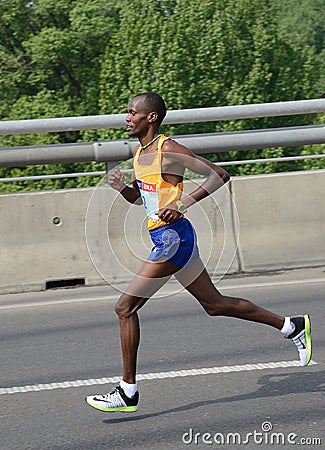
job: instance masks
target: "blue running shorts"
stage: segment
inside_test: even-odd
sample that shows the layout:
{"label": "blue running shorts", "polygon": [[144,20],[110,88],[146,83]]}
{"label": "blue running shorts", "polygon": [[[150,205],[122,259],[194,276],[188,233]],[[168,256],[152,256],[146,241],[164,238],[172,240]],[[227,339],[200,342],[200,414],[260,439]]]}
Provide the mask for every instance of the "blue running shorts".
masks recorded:
{"label": "blue running shorts", "polygon": [[198,250],[196,233],[191,223],[186,218],[180,218],[173,222],[149,231],[154,246],[147,260],[156,261],[163,257],[167,260],[181,267],[185,267],[194,259],[199,257],[199,250]]}

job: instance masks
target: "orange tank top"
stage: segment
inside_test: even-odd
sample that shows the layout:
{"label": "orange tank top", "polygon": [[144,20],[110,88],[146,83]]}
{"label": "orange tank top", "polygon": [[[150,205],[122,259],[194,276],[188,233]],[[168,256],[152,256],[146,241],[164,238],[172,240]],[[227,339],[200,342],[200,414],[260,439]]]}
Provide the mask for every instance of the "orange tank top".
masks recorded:
{"label": "orange tank top", "polygon": [[183,192],[183,182],[179,183],[175,186],[165,181],[162,177],[161,171],[162,159],[162,145],[170,137],[163,135],[158,139],[158,150],[151,165],[141,165],[139,162],[139,158],[141,147],[136,150],[133,163],[136,180],[146,212],[148,220],[148,230],[152,230],[166,224],[167,223],[160,219],[156,213],[163,207],[180,200]]}

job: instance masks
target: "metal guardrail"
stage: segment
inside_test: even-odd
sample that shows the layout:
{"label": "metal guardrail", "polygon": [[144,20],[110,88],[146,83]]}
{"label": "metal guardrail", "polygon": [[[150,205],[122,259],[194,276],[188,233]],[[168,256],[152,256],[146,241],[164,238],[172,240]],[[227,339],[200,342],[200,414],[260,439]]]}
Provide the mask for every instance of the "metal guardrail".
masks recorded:
{"label": "metal guardrail", "polygon": [[[8,183],[13,182],[33,181],[42,180],[57,179],[72,178],[96,176],[106,176],[108,171],[104,171],[82,172],[70,173],[66,173],[46,175],[39,175],[22,177],[0,178],[0,182]],[[325,158],[325,154],[318,154],[320,155],[296,156],[288,157],[270,158],[250,159],[246,160],[230,161],[218,162],[217,165],[221,167],[224,166],[240,165],[249,164],[282,162],[291,161],[304,160],[323,159]],[[124,173],[131,173],[133,169],[122,169],[121,171]]]}
{"label": "metal guardrail", "polygon": [[[263,117],[280,116],[303,114],[310,114],[325,111],[325,99],[313,99],[307,100],[241,105],[175,110],[168,111],[163,124],[176,124],[196,122],[203,122]],[[39,132],[51,132],[74,131],[96,129],[121,128],[125,127],[125,122],[126,114],[111,114],[105,115],[74,117],[23,120],[7,121],[0,121],[0,134],[5,135],[34,133]]]}
{"label": "metal guardrail", "polygon": [[[28,165],[81,162],[91,161],[106,162],[107,166],[106,172],[88,172],[84,174],[62,174],[46,176],[24,177],[5,179],[0,179],[1,182],[34,180],[49,178],[64,178],[104,174],[119,161],[131,158],[135,147],[139,141],[129,139],[97,142],[54,145],[15,147],[0,149],[0,167],[23,167]],[[174,137],[179,143],[186,146],[194,152],[199,154],[219,152],[227,152],[231,150],[243,150],[280,147],[289,147],[310,144],[319,144],[325,142],[325,125],[292,127],[234,132],[178,136]],[[314,99],[289,102],[281,102],[258,104],[189,109],[185,110],[173,110],[168,112],[164,124],[176,124],[194,122],[202,122],[237,119],[317,113],[325,111],[325,99]],[[51,132],[125,127],[126,114],[115,114],[111,115],[74,117],[9,121],[0,121],[0,134],[25,134],[39,132]],[[222,162],[218,165],[234,165],[307,159],[324,158],[323,154],[306,156]]]}
{"label": "metal guardrail", "polygon": [[[289,147],[297,145],[315,144],[325,142],[325,125],[271,129],[223,133],[214,133],[194,135],[178,136],[173,137],[180,143],[195,153],[200,154],[220,152],[226,152],[232,150],[242,150],[277,147]],[[137,140],[115,140],[89,143],[67,144],[25,147],[0,148],[0,167],[21,167],[30,165],[97,161],[95,162],[110,162],[130,159],[133,155],[133,151],[138,144]]]}

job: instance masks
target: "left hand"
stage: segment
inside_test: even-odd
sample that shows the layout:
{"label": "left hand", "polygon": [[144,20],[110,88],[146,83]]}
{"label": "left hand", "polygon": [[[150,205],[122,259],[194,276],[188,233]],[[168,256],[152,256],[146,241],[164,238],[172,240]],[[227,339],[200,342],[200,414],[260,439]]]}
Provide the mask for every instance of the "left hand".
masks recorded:
{"label": "left hand", "polygon": [[162,208],[156,213],[160,219],[167,223],[171,223],[180,217],[181,214],[178,212],[177,207],[175,204],[171,204],[167,206]]}

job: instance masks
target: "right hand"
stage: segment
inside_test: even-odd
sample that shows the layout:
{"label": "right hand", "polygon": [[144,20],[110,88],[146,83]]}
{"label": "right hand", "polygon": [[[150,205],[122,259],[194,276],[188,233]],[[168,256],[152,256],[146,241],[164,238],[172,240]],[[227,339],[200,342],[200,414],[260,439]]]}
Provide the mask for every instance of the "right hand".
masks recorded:
{"label": "right hand", "polygon": [[108,175],[108,182],[111,187],[121,192],[126,186],[126,185],[124,182],[124,174],[118,169],[113,169]]}

